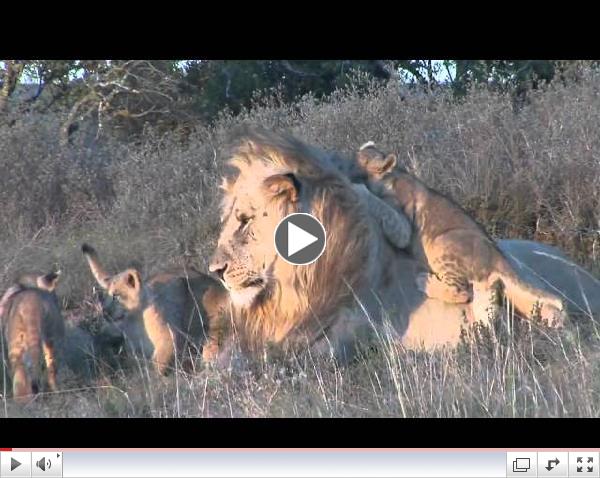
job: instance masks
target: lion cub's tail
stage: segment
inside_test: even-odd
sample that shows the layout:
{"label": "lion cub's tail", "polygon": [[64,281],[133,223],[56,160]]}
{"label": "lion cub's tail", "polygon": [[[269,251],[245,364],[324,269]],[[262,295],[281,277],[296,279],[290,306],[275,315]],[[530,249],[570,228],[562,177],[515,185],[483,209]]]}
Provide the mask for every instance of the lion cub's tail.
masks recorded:
{"label": "lion cub's tail", "polygon": [[91,271],[99,285],[104,288],[107,288],[110,275],[106,272],[99,259],[95,249],[88,244],[84,243],[82,246],[82,251],[89,265]]}
{"label": "lion cub's tail", "polygon": [[566,316],[565,308],[562,300],[557,296],[531,285],[520,278],[506,259],[501,256],[496,262],[496,266],[488,279],[488,284],[492,284],[500,280],[504,286],[504,292],[507,298],[513,302],[515,309],[526,317],[530,318],[539,311],[541,319],[553,327],[561,327],[564,323]]}

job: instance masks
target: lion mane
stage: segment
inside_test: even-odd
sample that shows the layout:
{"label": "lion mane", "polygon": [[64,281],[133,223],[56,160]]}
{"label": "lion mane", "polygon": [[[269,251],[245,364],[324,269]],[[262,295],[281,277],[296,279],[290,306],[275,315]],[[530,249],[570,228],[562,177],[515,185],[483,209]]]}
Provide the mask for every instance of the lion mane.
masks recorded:
{"label": "lion mane", "polygon": [[[248,207],[256,212],[257,219],[274,213],[276,217],[256,226],[264,238],[272,237],[275,224],[289,213],[302,212],[313,214],[324,226],[327,236],[327,246],[319,259],[310,265],[293,266],[275,257],[264,274],[267,278],[265,287],[249,301],[233,302],[236,310],[235,318],[243,332],[242,337],[252,345],[273,343],[285,345],[327,343],[326,349],[337,349],[335,343],[346,333],[355,336],[355,323],[366,321],[364,314],[356,314],[366,290],[378,287],[381,280],[381,266],[390,247],[384,247],[383,237],[373,221],[363,197],[351,184],[345,175],[333,166],[334,162],[343,161],[337,153],[327,152],[308,145],[289,135],[276,133],[257,128],[246,128],[242,132],[229,160],[232,171],[224,180],[223,220],[224,226],[216,253],[211,262],[211,270],[233,269],[237,259],[252,256],[252,247],[262,247],[244,237],[240,238],[238,225],[227,228],[240,207]],[[240,198],[253,198],[254,204],[240,204]]]}

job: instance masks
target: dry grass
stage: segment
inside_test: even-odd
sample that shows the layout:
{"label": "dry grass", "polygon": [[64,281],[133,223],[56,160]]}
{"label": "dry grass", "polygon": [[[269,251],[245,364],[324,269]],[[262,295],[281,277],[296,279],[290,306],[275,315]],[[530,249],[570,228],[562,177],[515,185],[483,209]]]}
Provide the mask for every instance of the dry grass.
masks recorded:
{"label": "dry grass", "polygon": [[[218,232],[217,187],[228,133],[239,121],[250,121],[268,126],[289,128],[310,142],[348,152],[370,139],[385,149],[394,150],[407,167],[431,185],[453,196],[495,236],[535,239],[557,245],[590,270],[598,273],[600,236],[600,111],[596,108],[600,78],[590,70],[577,84],[555,85],[533,96],[531,102],[516,116],[509,97],[475,89],[458,105],[444,91],[431,96],[409,91],[401,98],[395,85],[370,90],[362,96],[353,91],[339,92],[324,104],[307,97],[292,106],[280,106],[275,98],[235,118],[225,115],[212,127],[198,128],[183,145],[177,138],[146,133],[141,144],[94,143],[83,137],[66,151],[58,146],[58,119],[49,115],[27,117],[13,127],[0,126],[0,188],[0,284],[2,291],[17,272],[60,266],[64,273],[59,293],[72,321],[85,319],[93,282],[79,249],[84,240],[96,245],[110,269],[119,269],[136,259],[149,272],[173,263],[190,262],[204,269]],[[574,327],[551,337],[525,328],[517,339],[502,332],[502,341],[493,347],[486,342],[431,354],[408,352],[382,338],[378,348],[345,369],[309,362],[287,367],[272,363],[254,363],[228,371],[200,370],[190,376],[181,371],[165,379],[156,377],[141,360],[108,372],[104,368],[91,379],[69,378],[60,394],[39,396],[25,409],[16,408],[0,386],[2,415],[14,416],[324,416],[598,416],[600,409],[598,372],[600,337],[593,326],[579,330]]]}
{"label": "dry grass", "polygon": [[296,361],[261,361],[241,364],[230,370],[199,369],[190,375],[181,371],[166,377],[158,377],[145,362],[133,359],[128,367],[117,371],[92,386],[66,386],[57,394],[40,394],[24,408],[15,406],[11,400],[3,400],[3,416],[77,417],[414,417],[600,417],[598,369],[600,353],[600,337],[594,328],[584,340],[572,330],[549,336],[534,328],[521,330],[518,341],[503,333],[499,344],[493,345],[484,339],[474,344],[466,343],[457,350],[429,353],[404,350],[384,337],[378,344],[378,349],[367,350],[350,366],[341,368],[329,362],[314,362],[308,358]]}

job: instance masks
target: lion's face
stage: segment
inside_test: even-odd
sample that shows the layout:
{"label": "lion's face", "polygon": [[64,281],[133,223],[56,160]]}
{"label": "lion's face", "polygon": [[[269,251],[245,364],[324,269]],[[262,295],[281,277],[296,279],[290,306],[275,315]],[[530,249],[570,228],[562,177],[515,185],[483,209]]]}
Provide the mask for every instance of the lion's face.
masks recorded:
{"label": "lion's face", "polygon": [[239,306],[250,306],[254,300],[273,286],[276,274],[275,270],[282,262],[277,255],[274,243],[274,234],[276,226],[285,216],[293,211],[298,198],[298,191],[295,178],[291,175],[271,170],[267,167],[255,168],[251,171],[242,171],[235,182],[226,184],[225,193],[221,214],[222,230],[218,243],[217,250],[211,261],[210,270],[216,273],[230,293],[233,302]]}

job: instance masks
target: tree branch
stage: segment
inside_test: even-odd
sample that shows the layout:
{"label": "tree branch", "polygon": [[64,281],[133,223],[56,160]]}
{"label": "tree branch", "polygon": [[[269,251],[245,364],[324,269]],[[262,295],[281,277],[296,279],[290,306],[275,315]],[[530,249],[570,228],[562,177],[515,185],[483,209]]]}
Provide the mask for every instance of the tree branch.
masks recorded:
{"label": "tree branch", "polygon": [[280,63],[284,68],[288,72],[301,77],[315,77],[319,76],[318,74],[301,71],[291,65],[288,60],[281,60]]}
{"label": "tree branch", "polygon": [[14,92],[22,74],[25,65],[24,62],[12,60],[5,60],[5,68],[3,81],[0,90],[0,113],[6,110],[8,103],[8,99]]}

